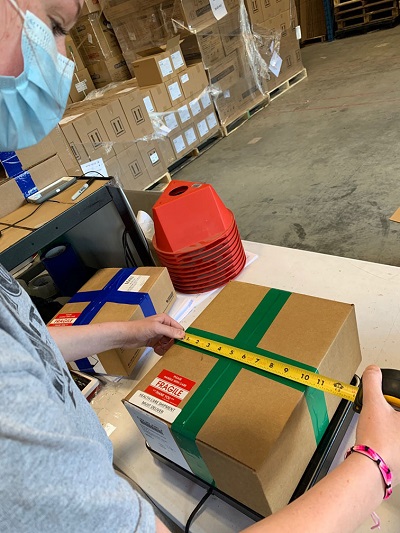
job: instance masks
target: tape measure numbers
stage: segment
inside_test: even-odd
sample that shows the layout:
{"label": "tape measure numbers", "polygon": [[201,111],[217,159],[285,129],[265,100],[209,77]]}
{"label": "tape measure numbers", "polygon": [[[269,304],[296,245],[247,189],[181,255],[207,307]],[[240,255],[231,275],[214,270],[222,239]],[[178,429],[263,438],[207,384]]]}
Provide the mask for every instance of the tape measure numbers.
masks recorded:
{"label": "tape measure numbers", "polygon": [[[262,370],[269,373],[286,378],[290,380],[340,397],[341,398],[354,403],[360,388],[316,373],[310,372],[294,365],[283,363],[277,360],[248,351],[245,351],[238,348],[209,339],[190,334],[186,334],[182,342],[198,347],[205,350]],[[391,386],[389,390],[395,392],[384,395],[387,400],[394,408],[400,409],[400,394],[397,395],[400,384],[400,372],[391,369],[390,372],[395,374],[390,376],[395,383],[395,387]],[[361,409],[361,404],[354,409],[359,412]],[[383,389],[385,393],[385,387]]]}

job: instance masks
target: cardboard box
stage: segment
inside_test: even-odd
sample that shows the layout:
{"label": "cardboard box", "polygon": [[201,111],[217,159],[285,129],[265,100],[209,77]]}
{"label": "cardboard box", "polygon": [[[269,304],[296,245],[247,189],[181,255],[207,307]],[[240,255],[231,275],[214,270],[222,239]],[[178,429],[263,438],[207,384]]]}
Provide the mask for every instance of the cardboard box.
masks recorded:
{"label": "cardboard box", "polygon": [[[230,54],[239,47],[244,45],[244,39],[242,35],[241,21],[240,14],[240,10],[235,10],[229,14],[224,17],[218,22],[218,26],[224,51],[226,56]],[[256,0],[257,2],[261,2],[263,0]]]}
{"label": "cardboard box", "polygon": [[197,119],[201,114],[203,110],[202,109],[200,99],[200,94],[197,94],[197,95],[193,97],[188,100],[188,105],[193,119]]}
{"label": "cardboard box", "polygon": [[164,83],[165,84],[172,108],[176,108],[177,105],[184,102],[185,98],[178,76],[177,76]]}
{"label": "cardboard box", "polygon": [[[114,149],[112,147],[112,143],[109,142],[108,137],[100,118],[95,109],[83,113],[78,116],[72,117],[73,123],[73,127],[79,138],[81,145],[83,145],[88,155],[91,160],[101,158],[107,160],[115,155]],[[64,119],[60,124],[61,128],[68,141],[69,130],[66,130],[64,121],[69,119]]]}
{"label": "cardboard box", "polygon": [[208,85],[208,79],[202,63],[199,63],[188,66],[186,70],[179,75],[179,79],[185,98],[190,98],[195,95],[204,90]]}
{"label": "cardboard box", "polygon": [[144,102],[143,97],[139,89],[138,89],[124,90],[118,93],[117,94],[118,98],[126,117],[133,135],[136,140],[153,134],[153,130],[152,123]]}
{"label": "cardboard box", "polygon": [[293,0],[261,0],[261,6],[263,13],[263,17],[264,21],[268,21],[281,13],[286,11],[295,9],[295,4]]}
{"label": "cardboard box", "polygon": [[211,84],[215,90],[224,91],[228,89],[238,81],[239,77],[239,65],[236,52],[234,52],[227,57],[217,65],[210,67],[208,71],[210,80],[210,86]]}
{"label": "cardboard box", "polygon": [[98,114],[106,132],[108,139],[113,142],[113,147],[117,155],[128,148],[131,144],[135,142],[135,136],[131,130],[123,109],[119,100],[115,98],[115,100],[110,101],[96,110]]}
{"label": "cardboard box", "polygon": [[225,90],[219,94],[215,100],[215,107],[218,113],[221,124],[226,124],[232,121],[237,115],[240,112],[238,108],[238,103],[235,89],[235,85]]}
{"label": "cardboard box", "polygon": [[124,57],[120,54],[110,59],[97,61],[97,62],[88,66],[89,73],[96,88],[101,88],[112,82],[119,82],[130,79],[131,75],[125,61]]}
{"label": "cardboard box", "polygon": [[182,130],[175,133],[173,133],[170,137],[171,145],[177,160],[183,157],[190,149],[187,144],[183,131]]}
{"label": "cardboard box", "polygon": [[85,67],[85,69],[79,71],[75,71],[73,77],[70,94],[69,95],[73,103],[81,101],[92,91],[96,90],[89,72]]}
{"label": "cardboard box", "polygon": [[194,30],[199,31],[212,24],[215,23],[216,20],[213,14],[209,0],[181,0],[182,13],[185,19],[185,27],[188,27],[190,31]]}
{"label": "cardboard box", "polygon": [[160,152],[161,152],[163,159],[168,169],[177,159],[174,150],[172,146],[171,139],[168,137],[164,137],[166,138],[156,140],[156,143]]}
{"label": "cardboard box", "polygon": [[[101,323],[110,321],[129,321],[141,319],[144,317],[168,311],[176,297],[167,269],[158,267],[140,267],[135,269],[125,269],[111,268],[99,270],[59,312],[49,323],[49,327],[60,327],[73,326],[79,323]],[[89,360],[78,360],[73,366],[78,369],[114,375],[130,376],[144,349],[112,349],[98,354],[94,357],[96,365],[92,365]],[[93,318],[87,318],[88,307],[99,309]],[[106,287],[112,279],[115,288]],[[128,303],[114,303],[120,301],[122,296]],[[85,299],[85,292],[91,299],[94,295],[94,300]]]}
{"label": "cardboard box", "polygon": [[182,129],[183,133],[186,143],[187,147],[190,149],[196,148],[200,143],[196,128],[194,122]]}
{"label": "cardboard box", "polygon": [[[1,191],[0,214],[0,219],[11,213],[20,207],[25,201],[24,195],[18,186],[17,182],[13,179],[9,179],[0,185]],[[0,238],[0,243],[2,242]]]}
{"label": "cardboard box", "polygon": [[[157,363],[127,397],[124,403],[151,448],[264,516],[275,512],[286,505],[294,491],[340,401],[338,397],[311,389],[304,395],[304,387],[244,365],[177,343]],[[354,309],[352,305],[240,282],[229,282],[187,330],[187,334],[193,333],[300,366],[349,383],[361,361],[361,356]],[[201,420],[193,415],[201,412]]]}
{"label": "cardboard box", "polygon": [[56,154],[50,158],[29,169],[29,173],[37,188],[40,189],[50,184],[58,179],[67,175],[67,172],[58,156]]}
{"label": "cardboard box", "polygon": [[70,35],[68,35],[67,34],[65,43],[66,49],[66,53],[67,57],[73,61],[74,61],[75,65],[75,69],[76,71],[80,71],[84,69],[85,67],[84,63],[79,51]]}
{"label": "cardboard box", "polygon": [[199,143],[200,144],[205,140],[215,134],[219,129],[219,123],[215,112],[212,110],[208,112],[203,111],[201,115],[195,120],[195,124],[196,130],[198,135]]}
{"label": "cardboard box", "polygon": [[245,3],[247,11],[249,16],[249,20],[254,24],[259,24],[264,21],[264,16],[262,8],[262,4],[263,0],[245,0]]}
{"label": "cardboard box", "polygon": [[180,123],[177,115],[178,115],[177,111],[174,111],[170,110],[169,112],[165,113],[160,116],[160,119],[163,123],[171,132],[175,132],[180,129]]}
{"label": "cardboard box", "polygon": [[64,167],[66,170],[68,176],[81,175],[81,169],[78,160],[75,156],[76,154],[81,162],[87,162],[89,159],[83,147],[82,146],[76,147],[75,145],[75,154],[73,151],[62,131],[59,125],[49,134],[49,136]]}
{"label": "cardboard box", "polygon": [[218,131],[220,130],[218,119],[214,110],[213,110],[206,114],[206,116],[207,124],[209,129],[210,135],[212,135]]}
{"label": "cardboard box", "polygon": [[130,147],[123,151],[118,153],[115,157],[106,162],[106,167],[109,175],[117,178],[123,189],[132,190],[144,190],[151,182],[149,174],[144,164],[143,160],[136,144],[132,144]]}
{"label": "cardboard box", "polygon": [[84,113],[78,113],[77,115],[67,116],[63,117],[59,124],[61,130],[70,148],[72,153],[79,165],[81,165],[91,160],[90,159],[88,153],[75,128],[73,122],[75,118],[82,117]]}
{"label": "cardboard box", "polygon": [[101,9],[99,2],[99,0],[84,0],[84,3],[81,11],[81,15],[84,15],[95,12],[100,11]]}
{"label": "cardboard box", "polygon": [[171,102],[167,90],[166,86],[163,84],[159,84],[154,86],[139,88],[143,98],[146,108],[148,112],[156,112],[161,113],[167,111],[171,108]]}
{"label": "cardboard box", "polygon": [[201,105],[203,110],[206,111],[213,110],[214,108],[213,103],[212,101],[208,90],[206,90],[201,93],[200,98]]}
{"label": "cardboard box", "polygon": [[225,55],[224,49],[218,24],[214,22],[212,25],[204,29],[201,33],[197,35],[197,45],[199,49],[201,58],[205,67],[208,68],[224,59]]}
{"label": "cardboard box", "polygon": [[183,105],[178,108],[177,107],[176,114],[177,118],[180,125],[183,128],[192,121],[192,116],[188,103],[184,103]]}
{"label": "cardboard box", "polygon": [[54,145],[51,139],[51,136],[46,136],[42,141],[35,145],[31,147],[16,151],[16,154],[21,163],[23,169],[26,170],[51,157],[57,153],[56,147]]}
{"label": "cardboard box", "polygon": [[169,52],[164,52],[146,57],[140,58],[133,62],[132,66],[139,85],[143,87],[159,84],[168,81],[174,76],[174,72]]}
{"label": "cardboard box", "polygon": [[153,140],[149,141],[139,140],[137,144],[138,149],[141,155],[145,166],[149,174],[150,182],[156,180],[162,176],[167,172],[167,167],[157,143]]}

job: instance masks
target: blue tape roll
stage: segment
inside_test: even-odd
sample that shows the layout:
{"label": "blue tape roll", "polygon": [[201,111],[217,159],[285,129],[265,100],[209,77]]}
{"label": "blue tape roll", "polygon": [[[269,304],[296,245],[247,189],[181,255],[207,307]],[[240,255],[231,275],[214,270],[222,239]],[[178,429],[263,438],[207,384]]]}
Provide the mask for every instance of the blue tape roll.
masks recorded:
{"label": "blue tape roll", "polygon": [[41,256],[41,260],[56,285],[62,294],[66,296],[72,296],[87,282],[91,274],[80,258],[75,252],[70,244],[65,244],[51,249]]}

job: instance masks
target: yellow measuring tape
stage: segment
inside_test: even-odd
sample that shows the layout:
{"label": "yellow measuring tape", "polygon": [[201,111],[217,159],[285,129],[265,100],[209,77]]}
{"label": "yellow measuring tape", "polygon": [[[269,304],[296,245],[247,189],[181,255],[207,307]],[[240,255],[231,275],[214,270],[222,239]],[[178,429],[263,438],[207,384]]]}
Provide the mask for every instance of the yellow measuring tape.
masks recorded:
{"label": "yellow measuring tape", "polygon": [[[205,350],[262,370],[272,374],[277,375],[313,388],[332,394],[349,401],[354,402],[358,391],[358,387],[318,374],[303,369],[294,365],[286,364],[274,359],[251,352],[242,350],[235,347],[209,339],[190,334],[186,334],[182,342],[201,348]],[[394,407],[400,408],[400,399],[385,395],[386,400]]]}

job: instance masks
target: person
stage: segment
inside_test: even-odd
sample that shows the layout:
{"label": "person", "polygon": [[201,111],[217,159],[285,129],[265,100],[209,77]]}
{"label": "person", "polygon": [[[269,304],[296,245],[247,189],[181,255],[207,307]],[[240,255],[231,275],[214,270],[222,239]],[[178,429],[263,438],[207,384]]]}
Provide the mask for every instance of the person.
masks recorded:
{"label": "person", "polygon": [[[168,529],[155,515],[150,505],[123,479],[115,474],[112,464],[112,446],[95,414],[70,377],[66,362],[114,347],[152,346],[161,356],[175,339],[183,338],[183,328],[165,314],[134,322],[47,329],[28,296],[14,279],[0,265],[0,523],[2,532],[69,531],[167,533]],[[65,58],[65,35],[77,20],[83,0],[1,0],[0,5],[0,121],[0,150],[15,150],[38,143],[56,124],[65,109],[73,67]],[[381,371],[372,365],[363,373],[364,403],[357,429],[356,441],[358,445],[371,447],[353,452],[345,461],[303,496],[277,513],[249,527],[247,533],[268,533],[353,532],[379,504],[384,494],[390,493],[387,485],[390,474],[392,486],[399,484],[400,458],[397,451],[400,440],[400,416],[384,399],[381,389]],[[391,469],[391,474],[369,457],[372,453],[373,449]]]}

